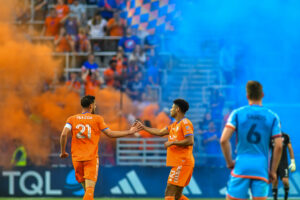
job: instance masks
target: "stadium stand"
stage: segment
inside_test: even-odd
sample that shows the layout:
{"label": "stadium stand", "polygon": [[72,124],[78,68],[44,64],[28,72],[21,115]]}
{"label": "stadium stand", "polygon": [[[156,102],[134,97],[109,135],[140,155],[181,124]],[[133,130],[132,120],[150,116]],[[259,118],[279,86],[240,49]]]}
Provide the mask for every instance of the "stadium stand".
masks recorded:
{"label": "stadium stand", "polygon": [[[195,127],[197,132],[195,154],[200,165],[206,163],[201,158],[209,156],[220,157],[220,151],[215,155],[206,154],[204,140],[205,132],[201,126],[206,112],[213,115],[215,128],[219,139],[221,127],[223,123],[223,115],[217,116],[213,113],[226,113],[226,109],[234,105],[234,101],[229,98],[232,85],[228,85],[222,68],[218,57],[220,50],[217,40],[209,39],[203,43],[203,53],[196,62],[187,57],[178,59],[167,53],[167,46],[163,43],[168,39],[161,36],[151,35],[141,38],[131,35],[131,29],[126,31],[125,20],[118,17],[121,10],[116,9],[110,10],[115,14],[110,15],[100,2],[98,6],[88,1],[75,1],[71,4],[65,4],[61,1],[27,1],[27,9],[18,17],[15,24],[23,27],[29,34],[30,39],[33,43],[46,44],[53,46],[53,57],[63,59],[63,78],[67,84],[81,95],[85,94],[87,83],[80,68],[91,51],[95,57],[95,61],[99,66],[99,70],[91,73],[97,73],[98,80],[102,80],[95,87],[106,88],[106,72],[110,63],[114,58],[117,62],[117,75],[112,75],[118,85],[114,85],[115,89],[124,91],[134,100],[148,101],[158,103],[161,109],[170,107],[170,102],[179,96],[188,99],[191,108],[187,116],[198,126]],[[51,11],[53,16],[58,15],[62,32],[51,36],[45,35],[44,21]],[[118,140],[116,144],[116,154],[112,153],[108,159],[115,161],[109,163],[126,165],[126,160],[122,151],[122,140]],[[101,26],[103,36],[93,34],[90,26],[96,14],[102,15],[103,24]],[[71,165],[57,159],[56,147],[50,156],[52,165]],[[131,38],[136,41],[137,47],[124,46]],[[137,87],[146,88],[137,93],[138,100],[133,95]],[[140,72],[142,76],[139,83],[132,81]],[[226,96],[226,101],[220,97],[215,97],[213,93],[219,93]],[[146,156],[141,163],[142,166],[148,158],[141,150],[140,156]],[[123,38],[117,31],[130,34]],[[76,78],[77,86],[72,83],[72,76]],[[155,144],[157,139],[147,138]],[[54,138],[52,143],[57,143],[58,138]],[[134,31],[132,35],[141,35]],[[113,30],[113,25],[119,25]],[[153,165],[158,165],[153,160]],[[151,166],[151,161],[146,163]],[[134,53],[130,53],[132,48]],[[128,165],[133,164],[128,161]]]}

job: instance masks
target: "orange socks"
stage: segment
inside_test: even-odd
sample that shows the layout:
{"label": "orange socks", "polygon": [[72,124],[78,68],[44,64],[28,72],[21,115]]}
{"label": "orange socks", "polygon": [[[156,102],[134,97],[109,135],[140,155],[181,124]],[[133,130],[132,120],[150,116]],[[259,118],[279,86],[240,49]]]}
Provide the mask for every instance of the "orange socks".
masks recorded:
{"label": "orange socks", "polygon": [[165,200],[175,200],[175,197],[173,196],[167,196],[166,195]]}
{"label": "orange socks", "polygon": [[87,187],[85,193],[84,198],[83,196],[83,200],[94,200],[94,187]]}
{"label": "orange socks", "polygon": [[182,195],[179,200],[189,200],[186,196]]}

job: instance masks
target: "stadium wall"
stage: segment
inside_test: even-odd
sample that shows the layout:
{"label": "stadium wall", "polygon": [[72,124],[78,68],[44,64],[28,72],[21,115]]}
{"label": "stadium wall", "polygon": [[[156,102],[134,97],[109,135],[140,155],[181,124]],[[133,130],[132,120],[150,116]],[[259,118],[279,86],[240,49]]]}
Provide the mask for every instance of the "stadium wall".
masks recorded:
{"label": "stadium wall", "polygon": [[[53,197],[69,197],[82,196],[84,192],[80,184],[76,182],[73,168],[47,168],[42,167],[38,168],[17,168],[10,170],[6,170],[2,169],[0,173],[0,196],[3,197],[30,197],[34,196]],[[169,171],[169,168],[164,167],[160,168],[148,167],[101,167],[99,173],[99,178],[96,186],[95,193],[95,197],[163,197]],[[189,197],[202,197],[217,198],[223,197],[226,193],[226,186],[229,176],[229,170],[225,168],[201,167],[195,167],[193,176],[189,185],[185,188],[184,193]],[[290,197],[300,197],[300,172],[296,172],[291,175],[290,190]],[[283,194],[282,185],[278,193]]]}

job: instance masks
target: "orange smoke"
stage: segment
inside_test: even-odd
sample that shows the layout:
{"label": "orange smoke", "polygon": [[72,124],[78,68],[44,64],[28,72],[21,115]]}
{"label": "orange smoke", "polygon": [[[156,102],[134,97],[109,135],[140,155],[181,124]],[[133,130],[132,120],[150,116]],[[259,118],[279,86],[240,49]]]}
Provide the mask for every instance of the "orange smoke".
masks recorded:
{"label": "orange smoke", "polygon": [[18,1],[1,1],[1,2],[3,6],[0,7],[0,97],[1,95],[0,107],[2,116],[0,119],[1,128],[0,133],[0,152],[1,156],[0,163],[1,166],[8,166],[11,160],[16,141],[24,145],[29,159],[36,164],[43,164],[47,161],[51,148],[51,137],[54,133],[58,133],[62,128],[67,116],[78,112],[78,105],[79,99],[78,95],[68,92],[64,89],[59,89],[55,91],[43,92],[46,81],[51,83],[59,70],[59,62],[54,60],[51,55],[52,51],[50,47],[43,45],[39,45],[30,43],[19,29],[12,25],[13,19],[13,7]]}
{"label": "orange smoke", "polygon": [[99,90],[97,91],[96,96],[96,105],[98,109],[99,114],[103,116],[106,123],[109,125],[110,129],[115,130],[124,130],[128,129],[130,125],[129,125],[125,116],[132,113],[134,109],[131,101],[129,97],[124,93],[123,94],[123,105],[121,110],[120,103],[120,95],[121,95],[120,91],[115,90],[112,88],[104,88],[106,89]]}
{"label": "orange smoke", "polygon": [[78,94],[70,91],[65,87],[57,88],[55,92],[48,91],[34,98],[33,103],[33,110],[44,119],[49,122],[51,127],[57,131],[61,131],[66,121],[66,119],[72,115],[76,114],[81,111],[80,108],[80,99]]}
{"label": "orange smoke", "polygon": [[158,112],[159,108],[158,104],[156,104],[152,103],[154,104],[149,104],[149,105],[145,107],[141,115],[141,120],[143,121],[147,120],[150,121],[152,127],[156,127],[155,117],[157,112]]}

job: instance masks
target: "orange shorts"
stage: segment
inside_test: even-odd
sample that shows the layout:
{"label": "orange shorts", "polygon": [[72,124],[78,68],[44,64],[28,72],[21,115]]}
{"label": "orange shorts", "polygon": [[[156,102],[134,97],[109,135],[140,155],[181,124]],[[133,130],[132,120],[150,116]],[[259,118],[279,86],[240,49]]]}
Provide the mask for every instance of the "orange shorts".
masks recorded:
{"label": "orange shorts", "polygon": [[176,185],[177,186],[184,187],[188,185],[191,179],[194,167],[192,166],[176,166],[171,169],[168,179],[168,184]]}
{"label": "orange shorts", "polygon": [[84,182],[86,178],[87,179],[97,182],[99,163],[99,158],[94,158],[93,160],[85,161],[73,161],[73,165],[74,167],[76,180],[80,183]]}

